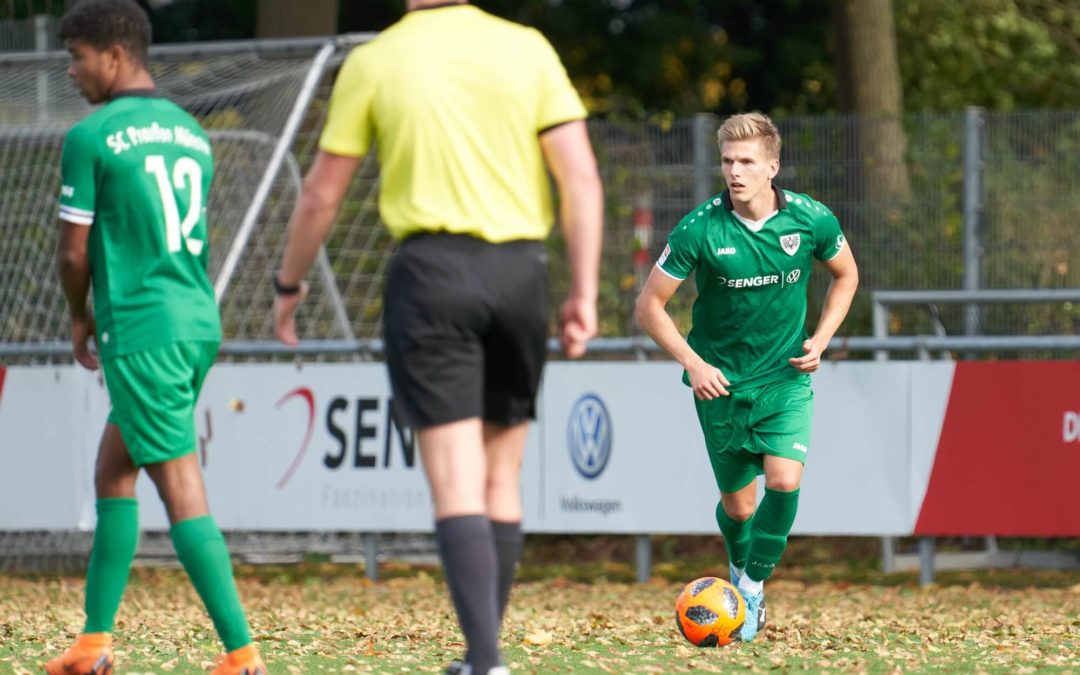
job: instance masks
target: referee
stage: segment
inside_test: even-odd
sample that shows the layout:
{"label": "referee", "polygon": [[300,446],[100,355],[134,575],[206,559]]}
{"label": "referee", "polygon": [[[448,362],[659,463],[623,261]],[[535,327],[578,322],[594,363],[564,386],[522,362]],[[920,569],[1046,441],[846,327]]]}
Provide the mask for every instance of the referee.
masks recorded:
{"label": "referee", "polygon": [[560,341],[568,357],[580,357],[597,328],[596,305],[603,216],[602,188],[585,126],[585,110],[554,50],[539,32],[489,15],[465,2],[408,0],[406,15],[372,41],[351,51],[335,84],[318,153],[291,218],[282,265],[275,275],[274,323],[277,337],[289,346],[298,344],[293,313],[308,289],[303,280],[328,233],[360,162],[374,144],[381,170],[380,216],[401,245],[389,265],[384,302],[385,348],[398,423],[414,428],[435,504],[436,541],[467,648],[464,661],[450,665],[447,673],[507,674],[498,646],[499,627],[522,548],[520,478],[523,452],[545,356],[549,302],[547,261],[543,243],[554,221],[546,167],[552,173],[560,195],[561,222],[568,248],[571,286],[560,312]]}

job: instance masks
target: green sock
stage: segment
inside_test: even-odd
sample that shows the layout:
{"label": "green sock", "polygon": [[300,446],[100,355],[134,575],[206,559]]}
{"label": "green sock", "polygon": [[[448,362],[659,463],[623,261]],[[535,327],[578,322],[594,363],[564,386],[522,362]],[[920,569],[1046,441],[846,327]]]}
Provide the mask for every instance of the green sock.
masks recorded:
{"label": "green sock", "polygon": [[232,651],[252,643],[249,630],[233,577],[231,561],[224,538],[212,517],[207,515],[186,520],[173,524],[170,533],[177,555],[201,598],[227,651]]}
{"label": "green sock", "polygon": [[114,619],[126,586],[139,539],[138,502],[133,498],[104,498],[96,501],[97,521],[86,579],[85,600],[86,623],[84,633],[113,632]]}
{"label": "green sock", "polygon": [[746,569],[746,576],[755,581],[763,581],[770,576],[786,548],[788,535],[794,522],[798,506],[799,490],[783,492],[766,488],[765,495],[754,516],[750,545]]}
{"label": "green sock", "polygon": [[740,569],[745,567],[750,547],[753,517],[745,521],[736,521],[729,517],[723,509],[722,502],[718,502],[715,513],[715,517],[723,536],[730,563]]}

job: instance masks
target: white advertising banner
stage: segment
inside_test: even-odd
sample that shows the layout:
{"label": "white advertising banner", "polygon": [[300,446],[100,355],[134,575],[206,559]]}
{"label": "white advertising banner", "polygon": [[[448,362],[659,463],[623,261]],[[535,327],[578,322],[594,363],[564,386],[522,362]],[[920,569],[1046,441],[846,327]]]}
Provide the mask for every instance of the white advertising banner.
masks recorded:
{"label": "white advertising banner", "polygon": [[99,394],[101,386],[96,375],[77,367],[10,368],[0,380],[3,384],[3,396],[0,400],[0,527],[10,530],[74,529],[87,520],[86,505],[93,502],[92,472],[97,443],[85,432],[92,423],[102,424],[106,409],[102,407]]}
{"label": "white advertising banner", "polygon": [[[279,530],[430,531],[434,512],[413,433],[394,424],[385,366],[370,364],[220,364],[210,372],[196,411],[199,451],[213,512],[224,530]],[[714,515],[718,495],[689,389],[681,383],[679,366],[669,362],[554,362],[546,370],[539,405],[539,420],[530,433],[522,479],[525,530],[536,532],[627,533],[717,533]],[[952,371],[952,364],[828,363],[814,376],[815,420],[795,532],[824,534],[907,534],[912,531],[937,441]],[[92,470],[95,452],[109,407],[99,376],[70,367],[8,369],[0,403],[0,529],[87,529],[93,526]],[[168,525],[153,486],[144,476],[138,486],[143,527],[162,530]]]}
{"label": "white advertising banner", "polygon": [[544,470],[541,477],[542,511],[532,529],[550,532],[716,532],[714,513],[717,494],[693,406],[692,392],[680,382],[680,369],[672,363],[552,363],[547,368],[542,395],[543,407],[540,421]]}
{"label": "white advertising banner", "polygon": [[[411,531],[432,529],[433,512],[429,491],[421,469],[419,451],[409,430],[399,428],[393,421],[385,367],[378,363],[363,364],[253,365],[224,364],[214,368],[207,379],[196,413],[204,473],[213,513],[223,529],[277,531],[304,530]],[[156,499],[152,485],[144,479],[139,497],[144,504]]]}
{"label": "white advertising banner", "polygon": [[[697,419],[691,390],[680,382],[681,370],[675,363],[651,363],[556,363],[548,366],[543,393],[542,450],[545,470],[540,477],[542,511],[530,529],[549,532],[716,533],[715,511],[719,496]],[[910,398],[910,373],[903,364],[846,363],[825,365],[814,377],[815,419],[794,532],[828,534],[895,534],[908,533],[916,515],[910,498],[908,433]]]}

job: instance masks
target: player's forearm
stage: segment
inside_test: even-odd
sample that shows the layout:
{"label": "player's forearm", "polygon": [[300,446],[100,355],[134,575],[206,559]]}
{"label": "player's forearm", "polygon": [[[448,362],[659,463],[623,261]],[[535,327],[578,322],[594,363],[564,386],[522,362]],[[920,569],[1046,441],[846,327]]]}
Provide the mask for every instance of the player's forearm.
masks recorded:
{"label": "player's forearm", "polygon": [[338,205],[322,200],[315,194],[305,190],[301,195],[288,224],[288,238],[278,276],[280,283],[286,286],[292,286],[300,283],[309,271],[336,218]]}
{"label": "player's forearm", "polygon": [[833,279],[827,292],[822,311],[817,327],[811,339],[824,351],[846,317],[849,310],[858,285],[858,275],[846,275]]}
{"label": "player's forearm", "polygon": [[562,229],[567,248],[571,278],[569,295],[595,301],[598,295],[598,281],[603,232],[603,194],[601,182],[596,172],[583,171],[560,188]]}
{"label": "player's forearm", "polygon": [[688,370],[693,366],[701,363],[702,359],[697,354],[688,344],[681,334],[677,326],[664,307],[656,299],[643,297],[638,300],[635,310],[635,316],[640,327],[657,345]]}
{"label": "player's forearm", "polygon": [[85,256],[73,255],[61,250],[57,256],[57,266],[59,279],[70,310],[73,320],[81,321],[87,319],[87,298],[90,286],[91,276],[89,261]]}

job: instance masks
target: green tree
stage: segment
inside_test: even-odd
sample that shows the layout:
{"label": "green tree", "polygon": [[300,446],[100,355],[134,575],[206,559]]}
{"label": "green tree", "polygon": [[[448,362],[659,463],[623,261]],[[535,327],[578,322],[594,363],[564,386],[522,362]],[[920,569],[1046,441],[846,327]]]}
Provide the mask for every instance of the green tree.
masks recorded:
{"label": "green tree", "polygon": [[968,0],[964,2],[941,2],[937,0],[895,0],[897,37],[900,44],[900,63],[907,109],[915,111],[959,111],[970,104],[1000,111],[1040,108],[1074,108],[1080,105],[1080,8],[1074,0]]}
{"label": "green tree", "polygon": [[[829,20],[828,0],[779,0],[767,3],[739,3],[725,0],[474,0],[474,4],[492,13],[539,29],[549,38],[561,56],[573,80],[593,113],[639,117],[663,111],[681,115],[703,112],[729,113],[750,108],[777,112],[823,112],[831,109],[835,90],[835,79],[828,50]],[[343,2],[339,26],[342,31],[380,30],[401,16],[402,0],[369,0],[362,11]]]}

